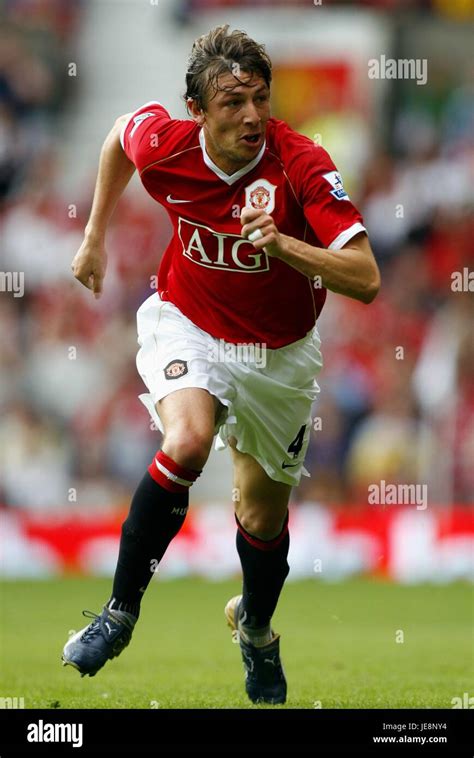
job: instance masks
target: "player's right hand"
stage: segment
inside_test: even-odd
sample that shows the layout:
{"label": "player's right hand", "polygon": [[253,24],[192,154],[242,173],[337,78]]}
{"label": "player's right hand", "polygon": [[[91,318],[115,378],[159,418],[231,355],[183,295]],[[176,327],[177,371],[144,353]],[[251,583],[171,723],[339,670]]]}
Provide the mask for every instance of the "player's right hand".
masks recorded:
{"label": "player's right hand", "polygon": [[83,285],[92,290],[96,299],[101,296],[103,288],[103,282],[106,270],[107,262],[107,255],[105,249],[104,241],[92,241],[90,238],[86,237],[74,258],[71,265],[72,270],[75,278],[79,280]]}

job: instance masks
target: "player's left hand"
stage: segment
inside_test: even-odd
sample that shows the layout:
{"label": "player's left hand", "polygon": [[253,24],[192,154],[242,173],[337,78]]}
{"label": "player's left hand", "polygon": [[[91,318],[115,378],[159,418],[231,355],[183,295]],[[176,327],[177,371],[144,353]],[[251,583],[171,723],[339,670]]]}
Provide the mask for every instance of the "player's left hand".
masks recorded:
{"label": "player's left hand", "polygon": [[258,229],[262,232],[263,237],[251,243],[258,250],[263,249],[269,255],[275,257],[279,257],[282,252],[282,238],[274,222],[273,218],[262,210],[258,210],[251,208],[243,207],[240,218],[242,225],[241,236],[247,239],[251,233]]}

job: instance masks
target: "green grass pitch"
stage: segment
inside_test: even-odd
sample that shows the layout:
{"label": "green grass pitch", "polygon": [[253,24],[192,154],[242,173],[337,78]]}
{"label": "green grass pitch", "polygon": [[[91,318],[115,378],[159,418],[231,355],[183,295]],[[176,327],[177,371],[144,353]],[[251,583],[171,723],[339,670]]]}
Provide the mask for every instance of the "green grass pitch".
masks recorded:
{"label": "green grass pitch", "polygon": [[[243,708],[272,706],[253,706],[245,695],[239,647],[233,643],[223,615],[224,603],[241,588],[238,581],[220,583],[194,579],[153,582],[144,600],[142,614],[129,647],[93,678],[81,678],[73,668],[60,665],[60,653],[71,629],[81,629],[87,622],[80,613],[83,608],[99,611],[109,594],[110,580],[71,578],[48,581],[6,582],[1,586],[0,627],[1,697],[24,697],[25,708]],[[314,581],[288,583],[284,590],[273,623],[281,635],[282,658],[289,685],[287,708],[452,708],[451,700],[472,690],[473,656],[471,637],[472,625],[472,589],[468,584],[404,586],[362,579],[336,584],[324,584]]]}

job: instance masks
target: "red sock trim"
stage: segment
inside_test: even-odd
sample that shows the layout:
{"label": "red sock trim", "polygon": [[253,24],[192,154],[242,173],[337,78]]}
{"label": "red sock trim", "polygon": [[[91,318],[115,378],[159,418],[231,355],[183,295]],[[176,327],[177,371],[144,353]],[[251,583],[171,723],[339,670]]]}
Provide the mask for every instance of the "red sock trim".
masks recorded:
{"label": "red sock trim", "polygon": [[173,473],[181,478],[194,482],[199,477],[202,472],[188,468],[186,468],[175,462],[172,458],[168,456],[161,450],[154,456]]}
{"label": "red sock trim", "polygon": [[241,534],[249,544],[258,549],[264,551],[270,551],[276,549],[284,539],[289,530],[288,524],[289,518],[289,514],[287,512],[284,524],[282,530],[279,535],[271,540],[262,540],[249,534],[240,523],[236,515],[234,514],[238,529]]}
{"label": "red sock trim", "polygon": [[[202,472],[181,466],[163,452],[159,450],[148,468],[151,477],[162,487],[172,493],[182,493],[186,492]],[[180,481],[176,481],[175,477],[179,479]]]}

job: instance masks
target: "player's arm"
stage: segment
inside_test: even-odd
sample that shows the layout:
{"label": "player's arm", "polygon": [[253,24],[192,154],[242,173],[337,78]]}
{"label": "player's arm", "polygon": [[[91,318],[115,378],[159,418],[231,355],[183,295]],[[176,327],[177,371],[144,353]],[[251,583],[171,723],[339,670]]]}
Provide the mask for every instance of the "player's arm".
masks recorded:
{"label": "player's arm", "polygon": [[316,247],[279,232],[271,216],[262,211],[248,208],[244,208],[241,215],[242,229],[242,236],[246,238],[259,228],[264,236],[253,243],[256,249],[265,249],[266,254],[279,258],[303,274],[313,279],[318,276],[321,278],[321,284],[328,289],[369,304],[376,296],[380,287],[380,274],[366,232],[359,233],[339,250],[327,249]]}
{"label": "player's arm", "polygon": [[85,229],[84,240],[72,262],[72,269],[76,279],[93,291],[95,298],[100,297],[107,261],[107,257],[105,249],[105,235],[108,224],[119,199],[129,182],[135,170],[135,166],[126,155],[120,143],[120,134],[124,124],[128,121],[130,113],[118,118],[103,144],[100,156],[98,172],[90,216]]}

